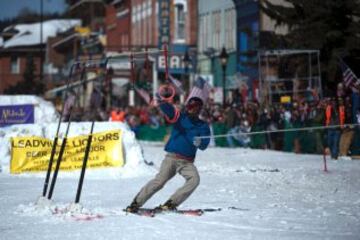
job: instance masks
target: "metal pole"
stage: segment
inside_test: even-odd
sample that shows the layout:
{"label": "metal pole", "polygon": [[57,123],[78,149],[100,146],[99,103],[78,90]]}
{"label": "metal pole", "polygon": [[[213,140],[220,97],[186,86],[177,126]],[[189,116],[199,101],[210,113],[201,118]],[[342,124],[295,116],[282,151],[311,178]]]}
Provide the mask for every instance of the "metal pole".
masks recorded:
{"label": "metal pole", "polygon": [[152,63],[153,79],[153,84],[152,82],[153,87],[152,91],[153,97],[154,100],[157,92],[158,86],[158,74],[156,66],[156,59],[154,59],[150,57],[149,58]]}
{"label": "metal pole", "polygon": [[311,62],[312,58],[312,52],[308,52],[309,66],[309,80],[310,78],[309,87],[311,88],[313,87],[312,78],[312,60]]}
{"label": "metal pole", "polygon": [[[262,72],[261,63],[261,54],[259,50],[258,53],[258,73],[259,77],[258,78],[259,84],[258,88],[259,87],[258,91],[259,95],[259,99],[256,99],[259,101],[260,105],[262,105],[263,99],[262,100],[262,95],[259,93],[262,93],[262,79],[261,70]],[[256,93],[255,91],[253,94],[253,99]]]}
{"label": "metal pole", "polygon": [[94,125],[94,119],[92,122],[90,134],[88,137],[85,152],[80,178],[78,185],[77,192],[76,196],[75,203],[79,203],[82,189],[83,182],[85,174],[88,158],[89,157],[90,149],[92,141]]}
{"label": "metal pole", "polygon": [[226,89],[225,91],[226,85],[226,80],[225,82],[226,78],[225,80],[226,76],[226,65],[221,66],[223,67],[223,107],[225,107],[226,99]]}
{"label": "metal pole", "polygon": [[[86,170],[86,168],[90,152],[91,145],[93,136],[93,133],[95,121],[95,116],[92,120],[91,128],[90,133],[87,140],[87,144],[86,146],[84,158],[79,181],[76,195],[75,202],[75,203],[79,203],[82,189],[84,179]],[[100,66],[105,69],[107,69],[107,67],[108,59],[106,59],[104,63]],[[106,72],[106,76],[108,72],[106,70]]]}
{"label": "metal pole", "polygon": [[43,0],[40,0],[40,81],[42,84],[43,80],[43,73],[44,55],[43,37]]}
{"label": "metal pole", "polygon": [[[64,154],[67,141],[67,137],[69,132],[71,122],[73,106],[72,106],[69,111],[69,118],[66,131],[60,150],[56,165],[52,179],[48,195],[48,197],[49,201],[52,197],[53,192],[56,182],[58,173],[60,169],[60,165]],[[83,81],[85,76],[86,67],[85,66],[82,70],[81,77],[81,81]]]}
{"label": "metal pole", "polygon": [[322,88],[321,72],[320,59],[320,52],[318,49],[317,53],[317,57],[318,69],[318,73],[319,89],[319,93],[321,99],[323,97]]}
{"label": "metal pole", "polygon": [[266,73],[264,82],[265,81],[266,81],[268,88],[268,101],[266,103],[266,107],[268,107],[269,103],[271,106],[272,102],[272,97],[271,86],[271,82],[269,80],[269,68],[268,55],[266,52]]}
{"label": "metal pole", "polygon": [[[56,151],[58,139],[62,118],[64,110],[64,105],[63,103],[57,129],[55,138],[54,139],[53,143],[50,157],[48,167],[46,176],[43,188],[43,197],[45,197],[47,192],[48,184],[49,184],[50,176],[54,158]],[[66,93],[68,92],[71,81],[71,80],[73,73],[75,67],[75,70],[78,66],[78,64],[74,65],[72,65],[70,69],[69,76],[67,80],[65,92]]]}

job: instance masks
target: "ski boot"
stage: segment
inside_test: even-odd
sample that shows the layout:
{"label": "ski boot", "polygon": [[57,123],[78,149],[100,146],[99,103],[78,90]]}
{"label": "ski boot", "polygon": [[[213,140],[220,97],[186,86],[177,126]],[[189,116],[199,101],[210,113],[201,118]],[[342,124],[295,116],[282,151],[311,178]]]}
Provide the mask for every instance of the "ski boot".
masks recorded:
{"label": "ski boot", "polygon": [[163,204],[155,208],[156,211],[176,211],[177,209],[177,205],[172,202],[172,200],[169,200],[167,201]]}
{"label": "ski boot", "polygon": [[133,213],[137,213],[138,212],[140,207],[138,203],[137,203],[135,199],[130,205],[126,207],[125,212]]}

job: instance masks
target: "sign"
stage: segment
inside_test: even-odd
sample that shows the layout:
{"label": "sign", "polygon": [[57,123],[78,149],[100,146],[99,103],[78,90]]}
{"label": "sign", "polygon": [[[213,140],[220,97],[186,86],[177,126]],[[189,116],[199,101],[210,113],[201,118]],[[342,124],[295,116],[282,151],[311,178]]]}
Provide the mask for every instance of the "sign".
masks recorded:
{"label": "sign", "polygon": [[[10,173],[15,174],[47,171],[49,161],[52,147],[53,141],[42,137],[13,137],[11,143],[11,154]],[[119,167],[123,166],[124,164],[122,145],[122,132],[119,130],[113,130],[94,134],[93,137],[87,164],[87,168],[96,168]],[[67,143],[60,167],[61,171],[71,171],[81,169],[82,167],[88,135],[84,135],[67,139]],[[58,144],[53,166],[53,171],[56,165],[55,162],[57,161],[61,144],[61,140]]]}
{"label": "sign", "polygon": [[222,104],[223,100],[223,88],[221,87],[217,87],[213,88],[213,97],[214,103]]}
{"label": "sign", "polygon": [[[186,73],[188,74],[192,73],[195,68],[196,60],[196,56],[193,55],[192,52],[193,49],[189,49],[189,45],[179,44],[173,44],[169,46],[168,63],[169,73],[174,74],[182,74]],[[159,54],[157,58],[157,70],[160,72],[165,72],[165,57],[163,54]],[[183,59],[187,51],[191,60],[189,64],[187,70]]]}
{"label": "sign", "polygon": [[91,32],[90,28],[89,27],[85,27],[75,26],[74,30],[82,36],[89,36]]}
{"label": "sign", "polygon": [[18,105],[0,106],[0,127],[1,127],[14,124],[21,124],[34,123],[34,105],[26,104],[28,105]]}
{"label": "sign", "polygon": [[282,103],[290,103],[291,101],[291,96],[281,96],[280,101]]}
{"label": "sign", "polygon": [[170,41],[170,1],[168,0],[158,0],[159,4],[159,19],[158,24],[159,22],[159,42],[158,40],[159,45],[159,49],[164,49],[164,45],[169,45]]}
{"label": "sign", "polygon": [[[181,55],[176,55],[168,56],[169,60],[168,65],[170,74],[171,73],[179,74],[181,73],[185,73],[185,65],[182,59],[183,59],[183,54]],[[165,69],[165,56],[159,54],[157,64],[158,62],[158,66],[159,71],[164,71]],[[192,70],[192,66],[191,64],[188,66],[187,73],[190,73]]]}

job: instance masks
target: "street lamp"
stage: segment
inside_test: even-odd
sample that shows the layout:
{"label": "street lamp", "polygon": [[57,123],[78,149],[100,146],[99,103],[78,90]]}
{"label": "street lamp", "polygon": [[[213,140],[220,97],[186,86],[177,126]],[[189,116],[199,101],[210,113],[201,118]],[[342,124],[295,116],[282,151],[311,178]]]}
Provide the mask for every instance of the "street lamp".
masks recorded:
{"label": "street lamp", "polygon": [[221,62],[223,73],[222,86],[223,84],[223,107],[225,107],[226,93],[225,87],[226,77],[226,71],[227,63],[229,56],[225,48],[226,47],[223,47],[221,52],[219,56]]}

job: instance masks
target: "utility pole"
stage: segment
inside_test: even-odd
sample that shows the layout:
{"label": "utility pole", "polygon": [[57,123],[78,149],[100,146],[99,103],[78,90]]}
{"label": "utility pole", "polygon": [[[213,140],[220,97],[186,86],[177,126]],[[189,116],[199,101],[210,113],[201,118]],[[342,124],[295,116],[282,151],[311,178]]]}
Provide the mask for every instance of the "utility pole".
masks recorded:
{"label": "utility pole", "polygon": [[43,83],[43,72],[44,56],[45,52],[44,54],[43,37],[43,0],[40,0],[40,83]]}

